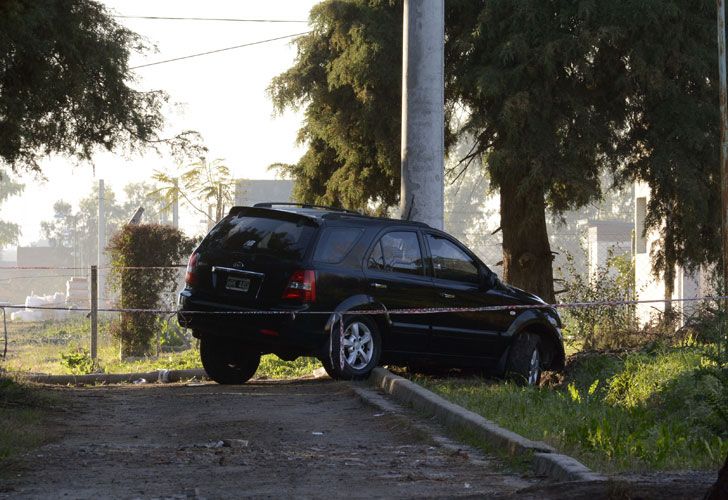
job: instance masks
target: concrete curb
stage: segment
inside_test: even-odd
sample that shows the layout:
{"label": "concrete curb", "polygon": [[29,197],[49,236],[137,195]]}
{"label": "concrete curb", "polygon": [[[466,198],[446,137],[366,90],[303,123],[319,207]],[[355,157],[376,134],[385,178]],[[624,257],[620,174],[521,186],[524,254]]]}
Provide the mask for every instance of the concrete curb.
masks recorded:
{"label": "concrete curb", "polygon": [[108,374],[103,373],[83,375],[67,375],[29,374],[19,374],[23,379],[28,381],[45,384],[60,385],[81,385],[106,384],[133,383],[143,379],[148,383],[158,382],[163,383],[170,383],[184,381],[195,378],[200,380],[209,378],[203,369],[189,369],[187,370],[158,370],[150,372],[140,373]]}
{"label": "concrete curb", "polygon": [[508,455],[515,456],[529,454],[532,458],[532,466],[536,474],[545,475],[556,481],[606,481],[606,477],[592,471],[574,458],[558,453],[554,448],[544,443],[530,440],[501,427],[477,414],[448,401],[411,381],[396,375],[381,367],[376,367],[368,380],[374,387],[382,390],[399,401],[434,417],[448,428],[473,432],[482,437],[495,448],[505,450]]}

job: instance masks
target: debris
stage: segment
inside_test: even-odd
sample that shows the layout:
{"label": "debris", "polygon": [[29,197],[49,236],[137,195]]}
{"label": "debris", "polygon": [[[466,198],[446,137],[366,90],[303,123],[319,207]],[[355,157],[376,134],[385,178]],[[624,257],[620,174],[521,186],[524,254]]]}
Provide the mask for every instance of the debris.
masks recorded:
{"label": "debris", "polygon": [[470,489],[471,487],[470,483],[464,483],[465,490],[466,489]]}
{"label": "debris", "polygon": [[316,436],[323,436],[324,434],[323,432],[317,431],[313,431],[312,434]]}
{"label": "debris", "polygon": [[377,413],[372,416],[376,417],[381,417],[385,415],[385,413]]}
{"label": "debris", "polygon": [[224,439],[223,441],[222,439],[223,445],[224,447],[237,448],[244,448],[249,446],[249,442],[248,440],[240,439]]}
{"label": "debris", "polygon": [[142,384],[146,384],[147,382],[147,380],[143,378],[139,378],[139,379],[133,381],[133,384],[138,385]]}
{"label": "debris", "polygon": [[169,378],[170,370],[166,369],[160,369],[158,372],[158,382],[163,383],[169,383]]}

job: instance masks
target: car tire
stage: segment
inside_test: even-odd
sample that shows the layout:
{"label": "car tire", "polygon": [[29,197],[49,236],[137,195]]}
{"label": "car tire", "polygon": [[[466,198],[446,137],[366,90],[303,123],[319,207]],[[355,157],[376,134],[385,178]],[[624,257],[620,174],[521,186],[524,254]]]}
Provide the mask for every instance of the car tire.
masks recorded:
{"label": "car tire", "polygon": [[251,351],[242,343],[233,339],[222,337],[206,336],[200,340],[200,355],[203,367],[210,378],[220,384],[243,384],[253,377],[260,363],[260,353]]}
{"label": "car tire", "polygon": [[331,336],[327,345],[326,353],[321,358],[323,367],[330,377],[336,380],[357,380],[366,378],[378,363],[381,355],[382,342],[380,333],[375,323],[369,318],[365,316],[345,317],[343,336],[344,346],[343,350],[344,358],[343,369],[340,362],[341,330],[338,322],[334,323]]}
{"label": "car tire", "polygon": [[539,384],[542,372],[542,365],[543,355],[540,337],[535,333],[525,332],[518,335],[514,340],[511,346],[506,372],[506,378],[521,386],[535,386]]}

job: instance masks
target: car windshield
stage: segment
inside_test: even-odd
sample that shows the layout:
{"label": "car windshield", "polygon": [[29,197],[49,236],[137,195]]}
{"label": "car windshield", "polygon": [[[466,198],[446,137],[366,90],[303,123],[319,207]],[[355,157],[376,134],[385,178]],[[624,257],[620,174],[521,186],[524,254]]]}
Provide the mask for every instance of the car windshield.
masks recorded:
{"label": "car windshield", "polygon": [[313,227],[305,224],[272,218],[254,217],[239,215],[229,215],[213,228],[203,242],[205,248],[238,252],[263,253],[286,259],[297,260],[302,259],[314,231]]}

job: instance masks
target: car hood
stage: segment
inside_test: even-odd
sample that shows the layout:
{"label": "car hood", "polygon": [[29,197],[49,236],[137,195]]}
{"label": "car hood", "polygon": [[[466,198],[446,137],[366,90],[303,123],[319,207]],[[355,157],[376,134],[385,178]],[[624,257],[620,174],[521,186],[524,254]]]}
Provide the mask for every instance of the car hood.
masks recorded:
{"label": "car hood", "polygon": [[528,292],[503,282],[499,280],[496,286],[523,304],[532,305],[539,305],[546,304],[546,302],[535,294]]}

